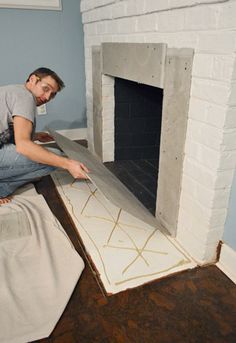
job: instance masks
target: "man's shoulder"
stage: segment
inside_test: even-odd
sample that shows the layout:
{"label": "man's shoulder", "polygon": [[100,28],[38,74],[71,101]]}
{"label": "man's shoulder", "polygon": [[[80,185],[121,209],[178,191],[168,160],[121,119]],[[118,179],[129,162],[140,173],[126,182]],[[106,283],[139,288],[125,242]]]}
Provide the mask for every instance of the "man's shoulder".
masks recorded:
{"label": "man's shoulder", "polygon": [[8,85],[0,87],[0,90],[11,93],[18,93],[31,95],[31,94],[26,88],[23,84],[12,84]]}
{"label": "man's shoulder", "polygon": [[15,90],[21,90],[25,88],[26,87],[22,84],[8,84],[6,85],[0,86],[0,89],[3,90],[10,90],[8,91]]}
{"label": "man's shoulder", "polygon": [[32,94],[28,91],[24,84],[10,84],[12,85],[8,85],[0,87],[0,94],[1,94],[7,98],[5,99],[13,99],[10,101],[17,101],[21,99],[22,100],[29,101],[31,102],[34,98]]}

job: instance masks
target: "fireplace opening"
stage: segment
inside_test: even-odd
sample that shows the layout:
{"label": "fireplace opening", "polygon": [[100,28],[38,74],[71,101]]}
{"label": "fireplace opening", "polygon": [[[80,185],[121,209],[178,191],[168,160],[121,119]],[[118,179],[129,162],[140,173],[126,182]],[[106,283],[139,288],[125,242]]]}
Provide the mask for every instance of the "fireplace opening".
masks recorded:
{"label": "fireplace opening", "polygon": [[114,94],[115,100],[115,145],[114,162],[109,162],[105,163],[106,167],[116,175],[126,186],[143,204],[155,216],[159,158],[162,112],[163,89],[119,78],[115,78]]}

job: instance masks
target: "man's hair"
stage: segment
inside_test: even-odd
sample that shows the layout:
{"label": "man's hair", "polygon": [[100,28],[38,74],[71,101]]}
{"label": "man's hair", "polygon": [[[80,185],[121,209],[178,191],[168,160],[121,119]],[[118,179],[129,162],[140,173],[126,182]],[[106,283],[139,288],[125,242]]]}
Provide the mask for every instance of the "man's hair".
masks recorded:
{"label": "man's hair", "polygon": [[44,67],[40,67],[33,71],[28,77],[26,81],[27,82],[28,82],[31,76],[34,75],[35,75],[41,79],[47,76],[51,76],[56,82],[58,86],[58,91],[61,91],[65,86],[64,82],[61,79],[55,72],[48,68]]}

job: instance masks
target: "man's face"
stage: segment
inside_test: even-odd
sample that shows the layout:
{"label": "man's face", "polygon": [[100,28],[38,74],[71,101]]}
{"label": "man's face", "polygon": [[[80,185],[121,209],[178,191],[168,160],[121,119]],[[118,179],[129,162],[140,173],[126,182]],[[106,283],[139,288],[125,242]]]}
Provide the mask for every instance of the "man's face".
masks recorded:
{"label": "man's face", "polygon": [[32,75],[27,83],[26,87],[34,96],[35,97],[37,106],[41,106],[41,105],[46,103],[55,97],[59,89],[58,88],[57,82],[50,76],[48,76],[41,78],[35,75]]}

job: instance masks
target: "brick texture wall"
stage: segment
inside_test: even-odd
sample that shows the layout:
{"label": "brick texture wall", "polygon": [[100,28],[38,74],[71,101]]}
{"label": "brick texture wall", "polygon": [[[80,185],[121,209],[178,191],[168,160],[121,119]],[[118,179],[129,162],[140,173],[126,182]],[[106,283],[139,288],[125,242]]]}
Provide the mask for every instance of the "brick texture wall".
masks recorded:
{"label": "brick texture wall", "polygon": [[[92,117],[93,102],[92,95],[92,46],[99,45],[103,42],[127,42],[166,43],[168,47],[183,48],[192,47],[195,52],[193,65],[192,82],[187,133],[185,148],[185,154],[177,238],[186,250],[201,263],[214,261],[216,254],[216,247],[223,234],[233,176],[236,164],[236,61],[235,57],[236,45],[236,1],[185,0],[81,0],[81,8],[85,39],[86,81],[88,130],[89,147],[93,150],[93,128]],[[105,102],[105,107],[114,106]]]}

